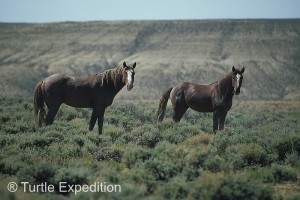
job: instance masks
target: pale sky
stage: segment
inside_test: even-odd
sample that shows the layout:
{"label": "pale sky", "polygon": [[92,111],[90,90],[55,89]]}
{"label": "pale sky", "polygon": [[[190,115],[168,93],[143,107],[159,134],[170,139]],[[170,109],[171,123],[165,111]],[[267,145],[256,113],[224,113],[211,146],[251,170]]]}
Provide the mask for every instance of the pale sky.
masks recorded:
{"label": "pale sky", "polygon": [[257,19],[300,18],[300,0],[0,0],[0,22],[20,22],[35,23],[52,22],[75,21],[120,20],[162,20],[185,19]]}

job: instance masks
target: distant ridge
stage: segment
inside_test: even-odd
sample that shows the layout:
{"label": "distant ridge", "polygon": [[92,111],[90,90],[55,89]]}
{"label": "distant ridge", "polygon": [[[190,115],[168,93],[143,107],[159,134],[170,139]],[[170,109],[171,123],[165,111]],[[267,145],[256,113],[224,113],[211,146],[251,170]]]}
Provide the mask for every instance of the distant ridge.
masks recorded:
{"label": "distant ridge", "polygon": [[287,100],[300,100],[299,80],[300,76],[300,19],[241,19],[233,20],[229,19],[211,20],[206,20],[114,21],[69,22],[38,24],[20,24],[0,23],[0,84],[1,96],[12,96],[31,97],[36,82],[53,73],[64,73],[76,75],[90,75],[119,65],[125,60],[129,62],[137,62],[135,87],[132,92],[122,91],[118,98],[123,99],[158,99],[163,89],[177,82],[186,81],[201,83],[210,83],[228,73],[233,65],[239,68],[243,66],[246,68],[242,90],[239,99]]}

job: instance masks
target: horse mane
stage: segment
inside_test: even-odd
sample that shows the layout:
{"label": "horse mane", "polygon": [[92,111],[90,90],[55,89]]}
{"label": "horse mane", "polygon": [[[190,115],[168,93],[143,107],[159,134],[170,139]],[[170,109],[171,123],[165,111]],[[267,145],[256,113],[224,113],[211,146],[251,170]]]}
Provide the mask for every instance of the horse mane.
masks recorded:
{"label": "horse mane", "polygon": [[225,96],[232,93],[232,78],[233,72],[230,73],[222,78],[217,82],[218,84],[218,89],[221,95],[221,96]]}
{"label": "horse mane", "polygon": [[121,66],[118,67],[113,69],[111,69],[107,70],[102,73],[101,80],[101,86],[103,86],[105,84],[109,85],[110,83],[114,83],[113,84],[116,88],[120,82],[122,82],[123,67]]}

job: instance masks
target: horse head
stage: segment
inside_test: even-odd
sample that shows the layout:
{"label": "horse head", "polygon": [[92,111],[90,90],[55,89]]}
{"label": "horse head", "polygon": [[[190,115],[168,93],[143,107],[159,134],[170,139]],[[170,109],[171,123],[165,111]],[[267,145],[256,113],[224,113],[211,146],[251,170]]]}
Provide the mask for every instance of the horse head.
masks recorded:
{"label": "horse head", "polygon": [[129,91],[133,88],[135,72],[134,69],[136,66],[136,62],[132,65],[128,66],[124,60],[123,65],[123,82],[124,82],[126,86],[128,91]]}
{"label": "horse head", "polygon": [[232,70],[233,73],[232,78],[232,85],[234,89],[234,93],[235,95],[239,95],[241,86],[242,86],[243,77],[242,73],[243,74],[245,70],[244,66],[241,70],[236,69],[233,65]]}

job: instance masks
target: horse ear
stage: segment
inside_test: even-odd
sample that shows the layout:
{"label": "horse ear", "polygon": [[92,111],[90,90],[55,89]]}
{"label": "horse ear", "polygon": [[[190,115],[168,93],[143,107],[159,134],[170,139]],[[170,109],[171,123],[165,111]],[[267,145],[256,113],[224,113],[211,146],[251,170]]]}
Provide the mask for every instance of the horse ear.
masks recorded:
{"label": "horse ear", "polygon": [[241,71],[241,73],[244,73],[245,69],[244,65]]}
{"label": "horse ear", "polygon": [[232,68],[232,72],[235,72],[236,70],[234,66]]}
{"label": "horse ear", "polygon": [[125,61],[123,63],[123,68],[127,68],[127,65]]}
{"label": "horse ear", "polygon": [[136,62],[135,62],[132,67],[134,69],[136,66]]}

